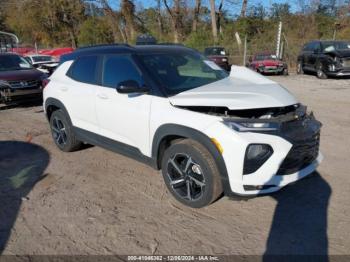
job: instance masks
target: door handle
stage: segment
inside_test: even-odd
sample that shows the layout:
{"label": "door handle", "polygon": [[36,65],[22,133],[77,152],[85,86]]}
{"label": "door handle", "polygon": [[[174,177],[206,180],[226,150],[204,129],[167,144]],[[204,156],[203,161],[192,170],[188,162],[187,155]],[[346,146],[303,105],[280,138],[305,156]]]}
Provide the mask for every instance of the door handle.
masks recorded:
{"label": "door handle", "polygon": [[108,99],[108,96],[107,95],[102,93],[98,93],[97,96],[101,99]]}

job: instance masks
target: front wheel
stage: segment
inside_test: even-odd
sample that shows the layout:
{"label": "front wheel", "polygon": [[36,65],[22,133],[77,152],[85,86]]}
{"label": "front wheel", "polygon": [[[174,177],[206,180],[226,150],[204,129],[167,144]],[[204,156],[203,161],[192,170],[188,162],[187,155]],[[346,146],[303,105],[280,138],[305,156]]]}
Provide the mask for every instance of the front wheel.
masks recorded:
{"label": "front wheel", "polygon": [[324,73],[322,64],[318,64],[316,70],[317,77],[320,79],[327,79],[327,75]]}
{"label": "front wheel", "polygon": [[164,180],[168,189],[177,200],[183,204],[195,208],[200,208],[208,205],[217,199],[222,193],[222,185],[218,169],[214,159],[208,150],[201,144],[195,141],[189,139],[185,139],[172,145],[166,150],[162,159],[162,172]]}
{"label": "front wheel", "polygon": [[284,68],[282,72],[282,75],[286,76],[289,75],[288,69],[286,68]]}

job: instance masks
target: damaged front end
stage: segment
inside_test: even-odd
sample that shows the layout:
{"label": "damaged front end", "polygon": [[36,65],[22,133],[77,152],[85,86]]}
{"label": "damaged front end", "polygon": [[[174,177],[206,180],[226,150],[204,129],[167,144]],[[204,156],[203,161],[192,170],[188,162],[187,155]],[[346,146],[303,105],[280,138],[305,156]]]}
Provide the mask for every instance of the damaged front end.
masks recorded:
{"label": "damaged front end", "polygon": [[0,103],[9,104],[15,104],[26,101],[26,102],[31,101],[36,101],[42,98],[42,94],[41,81],[37,80],[27,81],[9,81],[0,80]]}
{"label": "damaged front end", "polygon": [[[289,105],[289,106],[274,108],[249,109],[243,110],[230,110],[224,107],[196,107],[188,106],[180,108],[221,117],[225,125],[238,132],[253,132],[279,136],[291,143],[292,147],[280,167],[276,175],[286,175],[294,173],[302,169],[310,164],[318,157],[320,140],[320,130],[322,125],[314,116],[313,112],[307,112],[307,107],[300,104]],[[272,154],[273,150],[267,145],[254,145],[247,148],[243,174],[248,175],[255,172],[259,167],[263,165]],[[255,159],[249,163],[249,154],[258,154],[250,151],[259,150],[260,157]]]}

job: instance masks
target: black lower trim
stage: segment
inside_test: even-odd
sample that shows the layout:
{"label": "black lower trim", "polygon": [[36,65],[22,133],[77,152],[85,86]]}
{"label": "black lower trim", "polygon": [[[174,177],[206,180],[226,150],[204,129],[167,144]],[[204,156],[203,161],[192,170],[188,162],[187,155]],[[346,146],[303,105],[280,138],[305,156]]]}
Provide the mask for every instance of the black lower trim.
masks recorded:
{"label": "black lower trim", "polygon": [[106,149],[125,156],[133,159],[148,165],[156,169],[156,159],[148,157],[142,154],[138,148],[134,147],[128,145],[99,135],[77,127],[74,127],[74,132],[78,140],[97,146],[99,146]]}

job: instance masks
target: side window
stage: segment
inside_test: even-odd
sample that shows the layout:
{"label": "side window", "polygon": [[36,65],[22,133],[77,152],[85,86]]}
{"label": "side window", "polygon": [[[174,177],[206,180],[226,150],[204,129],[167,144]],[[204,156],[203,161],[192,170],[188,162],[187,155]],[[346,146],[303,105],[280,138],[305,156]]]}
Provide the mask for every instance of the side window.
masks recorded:
{"label": "side window", "polygon": [[313,42],[306,44],[303,50],[306,51],[312,51],[313,49]]}
{"label": "side window", "polygon": [[140,73],[133,62],[129,56],[107,55],[104,60],[103,66],[102,85],[107,87],[116,88],[119,83],[125,81],[129,80],[133,80],[137,82],[141,86],[145,85],[144,84],[142,77]]}
{"label": "side window", "polygon": [[84,56],[86,57],[81,57],[76,60],[72,66],[68,74],[71,78],[77,81],[90,84],[97,84],[96,70],[97,64],[97,60],[98,60],[97,56]]}
{"label": "side window", "polygon": [[316,51],[317,53],[321,52],[320,42],[319,44],[319,42],[315,42],[313,47],[313,51]]}

